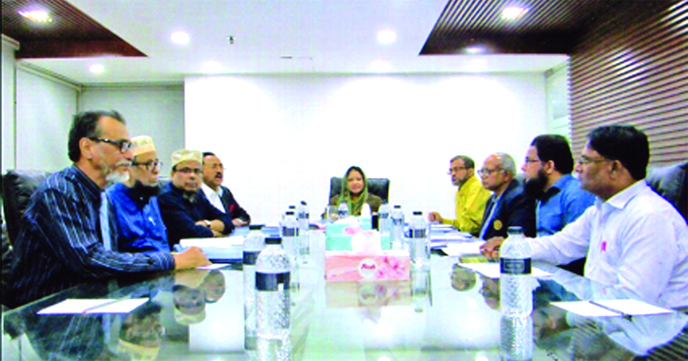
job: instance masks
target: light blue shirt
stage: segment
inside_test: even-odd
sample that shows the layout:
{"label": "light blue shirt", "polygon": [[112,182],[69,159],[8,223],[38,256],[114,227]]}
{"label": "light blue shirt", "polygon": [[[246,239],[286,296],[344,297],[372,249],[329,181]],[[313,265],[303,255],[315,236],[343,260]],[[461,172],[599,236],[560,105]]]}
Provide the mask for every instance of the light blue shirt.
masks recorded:
{"label": "light blue shirt", "polygon": [[562,176],[551,188],[546,191],[542,199],[537,201],[536,207],[537,233],[539,237],[550,235],[560,231],[568,224],[574,221],[590,206],[594,204],[595,200],[595,196],[588,192],[582,189],[578,180],[569,174]]}

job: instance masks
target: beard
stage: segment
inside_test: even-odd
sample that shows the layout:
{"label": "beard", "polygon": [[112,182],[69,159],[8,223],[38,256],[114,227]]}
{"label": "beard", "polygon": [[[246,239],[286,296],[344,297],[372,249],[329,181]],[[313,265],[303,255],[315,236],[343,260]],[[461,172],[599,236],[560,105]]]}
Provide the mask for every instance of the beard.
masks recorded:
{"label": "beard", "polygon": [[129,180],[130,176],[128,172],[120,173],[122,172],[113,171],[106,175],[105,179],[106,179],[107,186],[113,185],[113,184],[126,182]]}
{"label": "beard", "polygon": [[159,195],[160,189],[158,185],[145,185],[139,181],[137,179],[133,186],[130,190],[132,199],[137,202],[140,202],[140,204],[147,204],[151,197]]}
{"label": "beard", "polygon": [[541,169],[537,174],[537,176],[533,178],[526,181],[524,185],[524,189],[526,194],[537,199],[541,199],[545,193],[545,187],[547,183],[547,177]]}

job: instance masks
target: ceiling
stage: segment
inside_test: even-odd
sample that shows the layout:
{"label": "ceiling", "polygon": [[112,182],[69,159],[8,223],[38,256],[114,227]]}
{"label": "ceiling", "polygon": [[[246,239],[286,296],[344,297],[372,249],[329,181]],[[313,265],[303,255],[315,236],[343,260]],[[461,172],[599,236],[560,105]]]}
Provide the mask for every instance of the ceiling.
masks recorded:
{"label": "ceiling", "polygon": [[[531,9],[521,20],[509,23],[500,18],[502,9],[515,2],[511,0],[350,0],[203,0],[2,0],[3,11],[2,32],[21,43],[17,55],[21,64],[46,70],[79,84],[181,82],[185,76],[208,74],[366,74],[370,73],[423,74],[492,72],[541,72],[563,63],[575,36],[587,19],[595,16],[619,0],[518,0]],[[53,23],[35,25],[17,15],[17,9],[31,4],[48,9],[53,17]],[[377,31],[390,28],[396,32],[396,42],[382,45],[377,39]],[[186,31],[191,41],[185,45],[174,44],[170,38],[175,31]],[[482,54],[467,55],[466,46],[484,45]],[[88,68],[96,63],[104,66],[104,72],[95,75]],[[208,68],[208,62],[214,62],[214,68]]]}

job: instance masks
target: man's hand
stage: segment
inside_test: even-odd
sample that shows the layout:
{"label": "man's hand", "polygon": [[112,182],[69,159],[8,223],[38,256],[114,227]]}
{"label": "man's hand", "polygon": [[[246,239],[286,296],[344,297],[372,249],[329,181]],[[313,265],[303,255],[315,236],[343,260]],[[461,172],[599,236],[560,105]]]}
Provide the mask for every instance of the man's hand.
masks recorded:
{"label": "man's hand", "polygon": [[223,222],[219,220],[213,220],[209,222],[210,224],[209,228],[215,233],[216,232],[222,234],[224,231],[225,226]]}
{"label": "man's hand", "polygon": [[482,254],[486,257],[490,259],[499,259],[499,249],[504,240],[504,237],[494,237],[486,241],[485,245],[480,246],[480,250]]}
{"label": "man's hand", "polygon": [[237,227],[245,226],[249,223],[245,221],[240,218],[236,218],[232,220],[232,223]]}
{"label": "man's hand", "polygon": [[175,263],[175,270],[183,269],[196,268],[196,267],[210,265],[211,263],[202,252],[200,248],[193,246],[181,253],[172,253]]}
{"label": "man's hand", "polygon": [[223,237],[226,236],[221,233],[214,230],[211,230],[213,234],[213,237],[220,238],[218,237]]}
{"label": "man's hand", "polygon": [[439,213],[437,212],[430,212],[428,216],[429,221],[432,222],[437,222],[442,223],[443,219]]}

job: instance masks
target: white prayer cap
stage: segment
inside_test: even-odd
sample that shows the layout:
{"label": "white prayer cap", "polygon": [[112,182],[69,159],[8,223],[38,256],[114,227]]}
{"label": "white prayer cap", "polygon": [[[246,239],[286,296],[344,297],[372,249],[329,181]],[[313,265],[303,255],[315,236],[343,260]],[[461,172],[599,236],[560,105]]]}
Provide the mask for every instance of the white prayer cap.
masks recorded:
{"label": "white prayer cap", "polygon": [[150,136],[144,135],[131,138],[132,150],[133,154],[135,157],[146,153],[155,152],[156,150],[153,140]]}
{"label": "white prayer cap", "polygon": [[200,151],[194,150],[181,149],[173,152],[171,156],[171,160],[172,162],[171,167],[175,167],[178,164],[185,161],[196,161],[202,164],[203,160],[202,158],[202,154]]}

